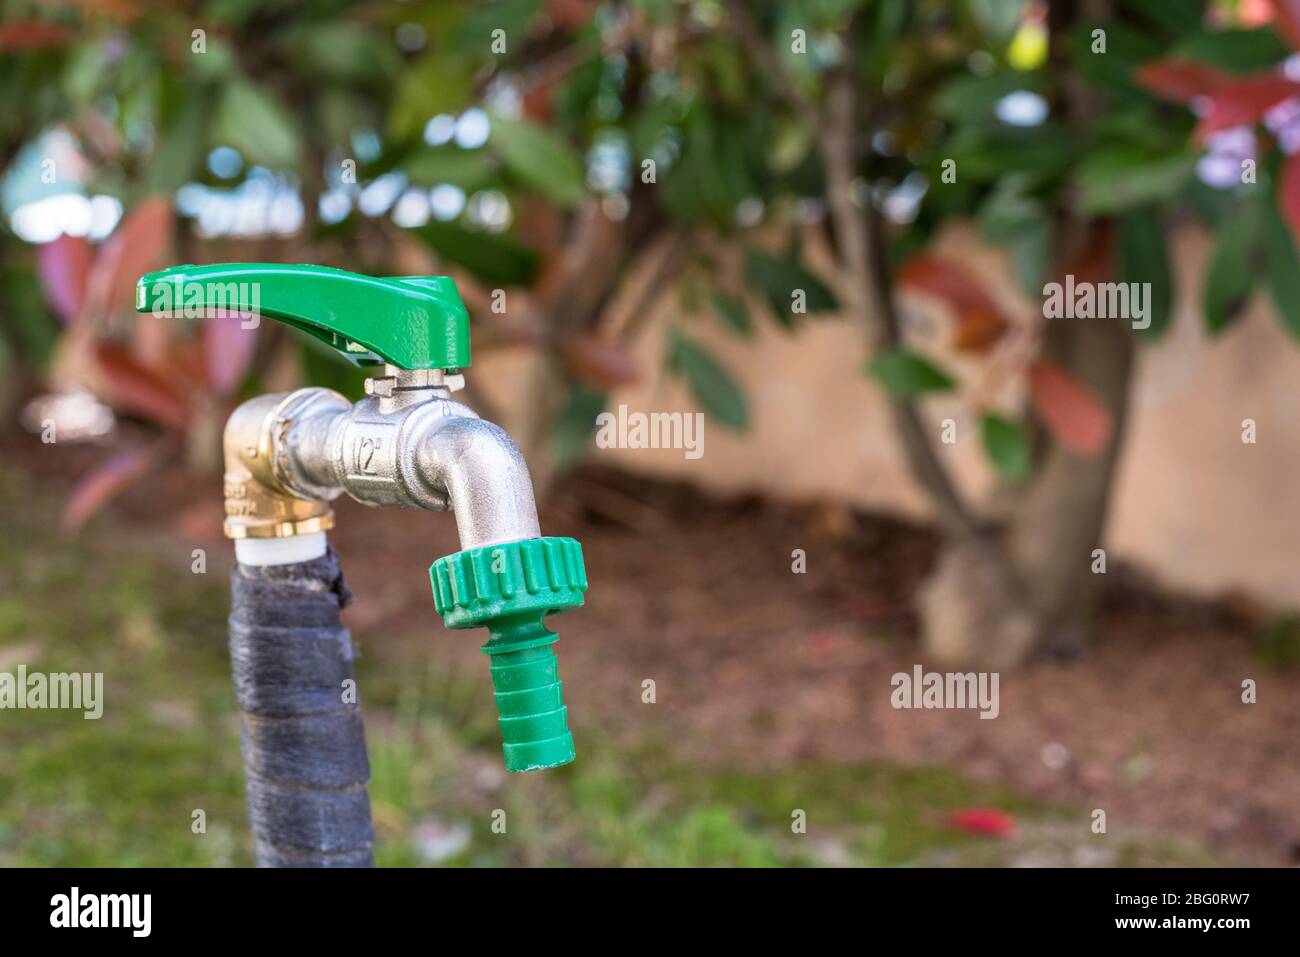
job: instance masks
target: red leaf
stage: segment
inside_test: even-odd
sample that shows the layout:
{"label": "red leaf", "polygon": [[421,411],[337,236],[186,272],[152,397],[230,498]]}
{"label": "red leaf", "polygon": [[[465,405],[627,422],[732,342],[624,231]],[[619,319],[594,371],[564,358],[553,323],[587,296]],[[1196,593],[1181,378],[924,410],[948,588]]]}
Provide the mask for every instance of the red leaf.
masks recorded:
{"label": "red leaf", "polygon": [[37,271],[47,300],[64,323],[70,325],[76,322],[84,307],[87,283],[92,261],[92,251],[86,239],[63,234],[51,242],[41,244],[37,251]]}
{"label": "red leaf", "polygon": [[1114,258],[1115,230],[1113,221],[1101,220],[1090,224],[1079,246],[1069,257],[1064,271],[1056,278],[1064,283],[1067,274],[1074,274],[1076,282],[1100,283],[1110,281],[1114,273]]}
{"label": "red leaf", "polygon": [[246,328],[239,318],[232,314],[227,317],[208,316],[205,320],[202,328],[207,377],[208,381],[217,394],[226,395],[239,384],[252,358],[256,345],[257,328]]}
{"label": "red leaf", "polygon": [[1271,0],[1275,19],[1279,30],[1289,42],[1293,49],[1300,50],[1300,0]]}
{"label": "red leaf", "polygon": [[1015,823],[1012,816],[1001,810],[988,808],[973,808],[954,811],[948,817],[948,826],[972,834],[994,837],[1008,837],[1014,829]]}
{"label": "red leaf", "polygon": [[591,18],[587,0],[549,0],[548,11],[550,17],[566,28],[575,28],[583,25]]}
{"label": "red leaf", "polygon": [[1146,62],[1134,72],[1138,84],[1157,95],[1183,102],[1189,102],[1199,96],[1210,96],[1221,88],[1227,76],[1224,72],[1215,67],[1195,61],[1175,58]]}
{"label": "red leaf", "polygon": [[19,21],[0,24],[0,50],[7,51],[26,50],[67,45],[73,38],[75,33],[68,27],[45,21]]}
{"label": "red leaf", "polygon": [[1210,97],[1210,107],[1197,126],[1196,137],[1203,142],[1215,133],[1238,126],[1256,123],[1271,107],[1289,98],[1300,94],[1300,83],[1277,73],[1262,73],[1240,77],[1226,77],[1218,88]]}
{"label": "red leaf", "polygon": [[580,336],[568,339],[560,346],[560,353],[569,371],[577,381],[601,389],[606,389],[635,381],[638,376],[636,366],[626,352],[600,339],[589,336]]}
{"label": "red leaf", "polygon": [[1173,58],[1147,62],[1134,73],[1138,83],[1155,94],[1186,103],[1205,96],[1209,102],[1209,108],[1201,118],[1196,135],[1202,141],[1223,130],[1256,122],[1271,108],[1289,97],[1300,95],[1300,84],[1280,73],[1271,71],[1245,75],[1235,75],[1195,61]]}
{"label": "red leaf", "polygon": [[188,425],[191,411],[187,401],[162,374],[144,365],[120,347],[103,343],[95,345],[95,359],[108,391],[107,400],[125,411],[144,416],[168,427],[183,430]]}
{"label": "red leaf", "polygon": [[169,197],[155,196],[142,201],[127,213],[102,248],[91,271],[88,307],[94,315],[100,316],[130,309],[133,304],[135,284],[140,275],[163,266],[170,243],[174,216]]}
{"label": "red leaf", "polygon": [[64,506],[61,523],[64,530],[77,530],[114,497],[152,468],[158,459],[163,446],[155,445],[126,450],[99,464],[77,482]]}
{"label": "red leaf", "polygon": [[1091,389],[1065,370],[1048,361],[1038,361],[1029,368],[1030,393],[1034,409],[1049,431],[1067,450],[1082,455],[1096,455],[1104,449],[1112,433],[1112,418],[1100,400]]}
{"label": "red leaf", "polygon": [[915,290],[943,300],[954,312],[957,324],[954,344],[960,350],[983,351],[993,344],[1005,331],[1007,323],[1001,311],[979,282],[968,272],[951,261],[929,254],[919,254],[905,263],[899,274],[899,282]]}
{"label": "red leaf", "polygon": [[548,83],[541,83],[529,88],[522,99],[523,115],[532,120],[543,123],[549,121],[553,113],[553,86]]}
{"label": "red leaf", "polygon": [[1300,152],[1286,158],[1279,184],[1279,200],[1282,212],[1296,242],[1300,244]]}
{"label": "red leaf", "polygon": [[953,343],[956,349],[965,351],[982,352],[986,350],[1003,335],[1007,324],[999,312],[984,310],[971,310],[958,315],[958,324]]}

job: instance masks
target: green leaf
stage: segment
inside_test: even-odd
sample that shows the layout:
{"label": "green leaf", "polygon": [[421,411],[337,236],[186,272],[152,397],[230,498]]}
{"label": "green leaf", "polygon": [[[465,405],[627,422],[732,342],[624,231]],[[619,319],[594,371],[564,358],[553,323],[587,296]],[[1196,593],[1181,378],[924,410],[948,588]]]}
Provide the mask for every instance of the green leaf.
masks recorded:
{"label": "green leaf", "polygon": [[26,365],[42,368],[48,363],[60,339],[60,327],[51,312],[34,270],[16,267],[0,274],[0,294],[7,307],[6,318],[9,322],[14,347]]}
{"label": "green leaf", "polygon": [[797,258],[790,256],[776,257],[752,247],[746,250],[744,268],[746,280],[764,294],[775,319],[787,329],[792,327],[795,315],[793,308],[796,291],[803,291],[806,311],[810,313],[832,311],[838,306],[830,289],[815,276],[804,268]]}
{"label": "green leaf", "polygon": [[725,325],[733,331],[744,337],[750,337],[753,332],[753,326],[746,306],[743,300],[737,297],[732,297],[715,288],[710,295],[716,312]]}
{"label": "green leaf", "polygon": [[217,117],[218,140],[235,148],[251,163],[279,169],[297,167],[299,160],[300,142],[295,118],[268,92],[238,78],[226,86]]}
{"label": "green leaf", "polygon": [[[614,81],[610,78],[616,71],[613,62],[607,63],[596,46],[586,57],[585,61],[574,67],[553,89],[551,100],[552,113],[548,121],[552,126],[564,129],[582,129],[593,119],[600,123],[610,105],[609,99],[601,95]],[[580,58],[588,45],[581,39],[574,44],[573,54],[576,59]]]}
{"label": "green leaf", "polygon": [[442,113],[457,113],[467,105],[473,91],[473,64],[442,50],[425,54],[421,59],[407,69],[397,84],[389,114],[389,132],[399,140],[418,136],[433,116]]}
{"label": "green leaf", "polygon": [[313,114],[313,119],[327,143],[349,144],[354,131],[365,128],[373,128],[375,124],[371,108],[362,94],[340,86],[331,86],[320,93]]}
{"label": "green leaf", "polygon": [[599,414],[605,407],[607,399],[606,393],[581,384],[575,384],[570,391],[565,407],[555,422],[551,436],[557,467],[562,470],[568,469],[579,461],[587,448]]}
{"label": "green leaf", "polygon": [[748,406],[744,393],[728,372],[706,349],[674,329],[671,336],[671,366],[685,378],[693,394],[707,414],[721,423],[737,431],[744,431],[748,426]]}
{"label": "green leaf", "polygon": [[1293,336],[1300,339],[1300,267],[1293,238],[1275,203],[1267,203],[1264,207],[1264,225],[1263,234],[1266,264],[1266,283],[1280,318]]}
{"label": "green leaf", "polygon": [[992,40],[999,43],[1004,43],[1010,41],[1018,26],[1026,0],[969,0],[969,6],[972,16],[983,32]]}
{"label": "green leaf", "polygon": [[636,0],[632,5],[652,23],[659,27],[672,22],[675,12],[673,0]]}
{"label": "green leaf", "polygon": [[1220,67],[1233,72],[1247,73],[1274,68],[1292,52],[1272,28],[1262,27],[1254,29],[1223,29],[1201,30],[1186,38],[1172,49],[1169,55],[1181,59],[1187,59]]}
{"label": "green leaf", "polygon": [[1017,483],[1024,480],[1029,473],[1030,457],[1028,438],[1023,428],[1017,423],[997,414],[989,413],[982,416],[980,422],[982,446],[1000,476],[1010,482]]}
{"label": "green leaf", "polygon": [[223,82],[238,70],[238,60],[234,51],[230,44],[220,37],[209,35],[206,42],[206,53],[188,57],[189,71],[189,79],[204,82]]}
{"label": "green leaf", "polygon": [[1173,279],[1164,236],[1159,218],[1154,210],[1147,209],[1134,212],[1122,217],[1119,223],[1118,249],[1121,265],[1120,273],[1123,282],[1144,284],[1148,326],[1144,329],[1134,329],[1138,333],[1158,339],[1169,325],[1173,308]]}
{"label": "green leaf", "polygon": [[989,120],[994,118],[997,103],[1010,93],[1021,91],[1041,92],[1041,82],[1032,76],[1016,71],[1003,71],[986,75],[962,74],[945,85],[935,97],[931,107],[939,116],[960,123]]}
{"label": "green leaf", "polygon": [[1118,213],[1167,200],[1175,195],[1193,180],[1197,157],[1183,153],[1154,158],[1143,155],[1143,151],[1125,147],[1118,147],[1101,150],[1084,160],[1077,173],[1075,184],[1079,188],[1078,210],[1084,216],[1098,216]]}
{"label": "green leaf", "polygon": [[[1072,28],[1067,40],[1073,66],[1090,85],[1122,101],[1149,100],[1150,96],[1133,84],[1133,71],[1140,64],[1158,56],[1164,51],[1164,44],[1155,31],[1123,22],[1117,19],[1101,21],[1080,21]],[[1105,53],[1093,52],[1094,30],[1104,30]]]}
{"label": "green leaf", "polygon": [[670,129],[683,119],[683,102],[671,96],[663,96],[642,106],[639,111],[628,118],[627,130],[630,159],[635,172],[639,176],[642,161],[653,156]]}
{"label": "green leaf", "polygon": [[145,178],[147,192],[152,193],[170,193],[199,174],[206,152],[206,122],[208,111],[207,96],[195,95],[186,101],[172,122],[161,135],[158,147],[152,156]]}
{"label": "green leaf", "polygon": [[1060,123],[1049,120],[1040,126],[1026,129],[1001,126],[967,126],[960,128],[950,139],[945,151],[956,161],[959,183],[969,180],[977,182],[996,181],[1009,174],[1021,173],[1037,182],[1049,182],[1061,176],[1077,165],[1081,148],[1078,132]]}
{"label": "green leaf", "polygon": [[506,235],[469,230],[456,223],[430,222],[412,230],[443,258],[464,266],[484,281],[501,285],[522,285],[530,282],[536,269],[537,261],[533,252]]}
{"label": "green leaf", "polygon": [[888,391],[897,396],[912,396],[924,393],[950,391],[955,384],[952,378],[917,353],[902,349],[890,349],[879,353],[870,360],[865,369],[867,374],[881,382]]}
{"label": "green leaf", "polygon": [[811,150],[813,137],[808,125],[790,118],[774,118],[774,131],[765,158],[772,172],[779,174],[792,173],[805,159]]}
{"label": "green leaf", "polygon": [[366,86],[379,86],[397,71],[400,62],[390,40],[364,24],[345,20],[327,20],[314,23],[302,30],[293,40],[293,65],[299,73],[310,78],[323,78]]}
{"label": "green leaf", "polygon": [[62,80],[65,93],[73,102],[78,104],[90,102],[98,91],[104,87],[106,74],[111,65],[111,57],[105,44],[96,43],[85,43],[74,47],[70,52],[63,70]]}
{"label": "green leaf", "polygon": [[985,238],[991,242],[1000,244],[1012,242],[1024,229],[1044,219],[1046,214],[1043,203],[1026,191],[1027,176],[1020,174],[1011,174],[999,180],[977,212],[977,218]]}
{"label": "green leaf", "polygon": [[1017,281],[1026,292],[1036,297],[1040,294],[1047,271],[1050,248],[1050,224],[1046,208],[1040,200],[1027,194],[1022,187],[1026,178],[1022,175],[1009,175],[1000,180],[978,211],[978,219],[985,237],[988,241],[1006,246],[1010,253]]}
{"label": "green leaf", "polygon": [[693,108],[683,122],[684,141],[681,154],[667,170],[660,170],[658,175],[663,203],[677,222],[691,222],[704,217],[721,230],[734,226],[737,205],[756,190],[750,172],[752,158],[760,155],[766,143],[750,143],[746,125],[735,115],[703,108]]}
{"label": "green leaf", "polygon": [[864,17],[867,21],[867,29],[857,31],[859,47],[857,57],[863,71],[868,76],[879,77],[886,72],[893,61],[890,56],[897,48],[903,35],[909,15],[909,0],[877,0],[864,11]]}
{"label": "green leaf", "polygon": [[1049,221],[1045,215],[1042,219],[1026,224],[1025,228],[1009,244],[1013,270],[1020,287],[1028,294],[1036,298],[1040,296],[1048,272],[1051,248],[1051,230]]}
{"label": "green leaf", "polygon": [[1206,0],[1162,0],[1158,4],[1142,4],[1140,10],[1135,11],[1163,30],[1176,36],[1180,36],[1196,31],[1206,20]]}
{"label": "green leaf", "polygon": [[453,185],[470,194],[492,182],[492,164],[481,150],[467,150],[448,145],[437,147],[420,147],[402,161],[400,167],[414,185],[420,186]]}
{"label": "green leaf", "polygon": [[1195,121],[1190,112],[1169,114],[1167,105],[1156,101],[1132,101],[1102,114],[1089,127],[1089,137],[1094,144],[1106,144],[1093,150],[1100,151],[1119,148],[1128,150],[1137,158],[1176,155],[1187,148]]}
{"label": "green leaf", "polygon": [[750,92],[744,62],[740,50],[734,43],[703,35],[699,43],[684,46],[680,51],[678,68],[679,74],[702,88],[714,91],[721,100],[733,106],[743,106]]}
{"label": "green leaf", "polygon": [[1254,258],[1259,241],[1260,225],[1259,202],[1253,196],[1240,201],[1238,205],[1219,226],[1216,232],[1217,239],[1206,276],[1203,295],[1205,323],[1208,331],[1215,335],[1219,334],[1239,316],[1249,297],[1254,280]]}
{"label": "green leaf", "polygon": [[575,206],[582,200],[586,192],[584,167],[580,155],[556,133],[530,122],[505,118],[494,114],[491,119],[491,130],[488,146],[502,161],[507,170],[525,185],[536,190],[562,206]]}
{"label": "green leaf", "polygon": [[457,48],[490,51],[496,29],[502,30],[507,40],[506,57],[522,48],[531,20],[542,8],[542,0],[497,0],[468,5],[471,11],[452,37],[453,43]]}

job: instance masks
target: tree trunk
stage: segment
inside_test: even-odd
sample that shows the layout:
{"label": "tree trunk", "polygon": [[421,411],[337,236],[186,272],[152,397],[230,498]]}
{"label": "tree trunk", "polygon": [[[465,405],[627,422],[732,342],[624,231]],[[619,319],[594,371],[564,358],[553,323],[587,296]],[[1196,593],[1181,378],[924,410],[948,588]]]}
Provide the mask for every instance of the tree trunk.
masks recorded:
{"label": "tree trunk", "polygon": [[[1112,416],[1113,428],[1108,447],[1095,457],[1076,456],[1052,441],[1044,444],[1029,487],[1016,494],[1005,520],[995,532],[949,536],[934,572],[921,594],[922,648],[938,662],[958,667],[1012,668],[1040,649],[1071,658],[1083,652],[1094,630],[1101,579],[1092,573],[1093,550],[1100,547],[1119,449],[1123,436],[1134,351],[1133,334],[1118,320],[1049,320],[1044,330],[1042,354],[1090,386]],[[1077,127],[1088,127],[1104,108],[1098,94],[1071,69],[1062,43],[1053,44],[1052,61],[1054,75],[1064,78],[1053,96],[1056,105]],[[1056,233],[1057,273],[1069,273],[1075,264],[1087,269],[1092,224],[1066,209],[1059,212]],[[1049,6],[1050,35],[1062,38],[1083,22],[1108,20],[1113,14],[1112,0],[1062,0]]]}
{"label": "tree trunk", "polygon": [[531,359],[520,399],[503,412],[506,427],[518,445],[528,465],[536,496],[540,500],[547,496],[556,477],[557,464],[553,436],[555,425],[564,410],[569,384],[563,363],[553,351],[543,348]]}
{"label": "tree trunk", "polygon": [[936,662],[954,667],[1014,667],[1040,648],[1059,655],[1078,655],[1087,644],[1095,625],[1101,577],[1092,573],[1093,551],[1101,542],[1125,420],[1134,349],[1133,335],[1121,321],[1068,319],[1050,321],[1044,336],[1044,355],[1065,368],[1094,390],[1112,416],[1114,426],[1108,447],[1097,456],[1081,457],[1052,442],[1046,447],[1030,484],[1012,504],[1006,522],[986,535],[950,538],[944,545],[936,570],[921,592],[922,646]]}

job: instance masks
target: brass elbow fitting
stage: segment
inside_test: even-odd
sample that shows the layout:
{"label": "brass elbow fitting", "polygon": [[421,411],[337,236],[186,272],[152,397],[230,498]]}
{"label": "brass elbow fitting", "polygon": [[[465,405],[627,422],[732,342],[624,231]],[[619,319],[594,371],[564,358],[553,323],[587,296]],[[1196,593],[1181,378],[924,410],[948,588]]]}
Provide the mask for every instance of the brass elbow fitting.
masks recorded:
{"label": "brass elbow fitting", "polygon": [[286,456],[279,454],[288,432],[313,403],[337,401],[345,410],[349,405],[342,396],[328,390],[315,389],[257,397],[244,403],[229,417],[223,436],[224,462],[224,532],[227,538],[278,538],[325,531],[334,526],[334,515],[328,501],[303,499],[288,492],[281,473]]}

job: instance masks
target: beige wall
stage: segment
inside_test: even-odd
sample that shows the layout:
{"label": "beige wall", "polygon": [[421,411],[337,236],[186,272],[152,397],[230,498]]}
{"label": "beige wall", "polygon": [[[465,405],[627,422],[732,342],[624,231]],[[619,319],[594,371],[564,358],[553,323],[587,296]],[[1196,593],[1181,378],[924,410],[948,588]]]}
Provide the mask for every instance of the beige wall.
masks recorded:
{"label": "beige wall", "polygon": [[[1164,342],[1141,347],[1132,412],[1106,544],[1111,554],[1132,560],[1169,585],[1209,595],[1239,590],[1276,606],[1300,605],[1300,496],[1295,478],[1300,469],[1300,346],[1279,325],[1265,296],[1258,293],[1238,325],[1213,343],[1203,335],[1197,298],[1211,239],[1199,231],[1182,231],[1173,239],[1179,284],[1178,313]],[[612,401],[643,411],[693,411],[696,407],[683,386],[660,371],[665,323],[674,320],[714,349],[743,384],[751,404],[750,434],[738,437],[715,423],[706,423],[704,456],[691,462],[678,450],[596,450],[593,455],[643,473],[687,479],[715,492],[755,491],[787,501],[831,500],[922,517],[927,505],[907,477],[877,388],[860,374],[865,352],[854,325],[836,318],[806,318],[794,334],[783,333],[751,302],[760,330],[752,341],[737,340],[709,314],[679,318],[676,295],[665,295],[635,350],[646,379],[616,393]],[[937,438],[940,418],[957,420],[957,444],[938,447],[951,459],[965,488],[985,502],[994,484],[979,447],[973,412],[952,398],[926,405]],[[939,246],[998,286],[997,297],[1018,318],[1035,306],[1010,287],[1009,270],[999,252],[982,247],[966,229],[947,232]],[[944,339],[943,321],[919,302],[908,302],[914,337],[923,344]],[[476,362],[479,381],[519,382],[520,356]],[[1258,444],[1242,444],[1240,423],[1247,417],[1257,422]],[[825,276],[825,252],[813,243],[809,254]]]}

